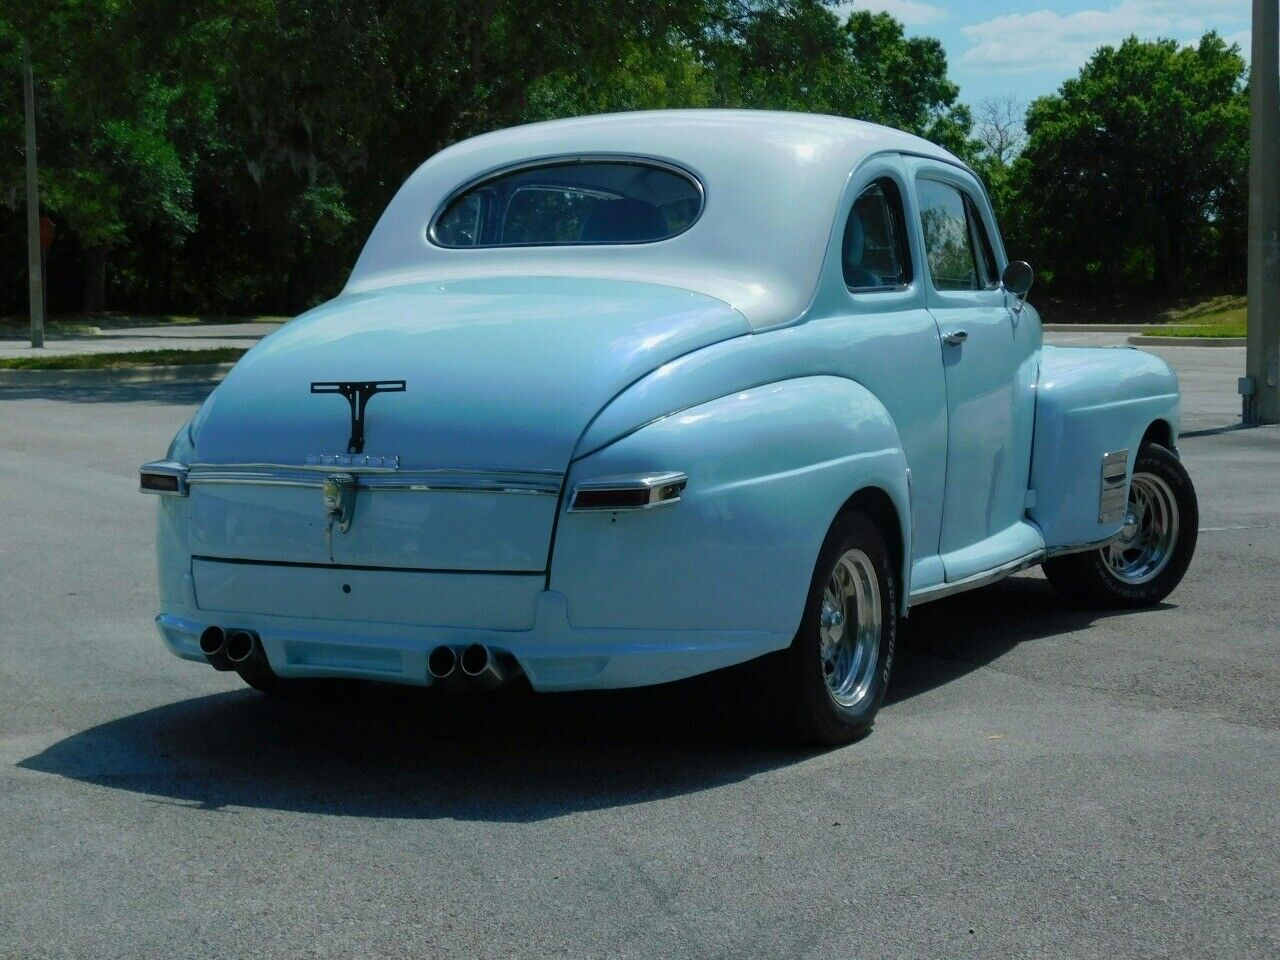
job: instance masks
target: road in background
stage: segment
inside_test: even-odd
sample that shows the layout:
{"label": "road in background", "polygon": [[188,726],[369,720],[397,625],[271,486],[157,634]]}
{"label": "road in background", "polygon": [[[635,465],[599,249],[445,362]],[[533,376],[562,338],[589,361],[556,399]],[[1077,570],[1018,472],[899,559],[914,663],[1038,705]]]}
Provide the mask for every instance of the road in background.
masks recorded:
{"label": "road in background", "polygon": [[163,349],[206,349],[224,347],[249,348],[261,338],[279,328],[279,323],[244,322],[224,324],[209,323],[116,329],[97,336],[78,336],[55,339],[47,338],[43,350],[34,350],[24,341],[0,338],[0,358],[70,354],[120,352]]}
{"label": "road in background", "polygon": [[236,678],[169,657],[154,632],[153,501],[136,493],[136,465],[159,454],[209,388],[165,385],[0,390],[0,933],[0,957],[831,957],[1264,957],[1280,953],[1280,683],[1276,597],[1280,564],[1280,429],[1225,430],[1239,415],[1234,393],[1242,350],[1167,348],[1186,389],[1184,456],[1201,493],[1200,549],[1185,582],[1162,607],[1107,615],[1067,609],[1037,572],[913,611],[888,702],[870,738],[826,753],[789,749],[770,739],[766,723],[740,721],[745,704],[733,672],[666,687],[613,694],[443,699],[409,688],[370,687],[314,701],[276,702],[247,691]]}

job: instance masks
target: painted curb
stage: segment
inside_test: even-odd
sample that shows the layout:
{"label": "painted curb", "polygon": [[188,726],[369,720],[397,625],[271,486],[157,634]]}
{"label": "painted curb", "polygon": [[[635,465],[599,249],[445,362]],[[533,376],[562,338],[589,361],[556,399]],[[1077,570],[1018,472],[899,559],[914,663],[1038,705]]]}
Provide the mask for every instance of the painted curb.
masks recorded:
{"label": "painted curb", "polygon": [[1208,347],[1242,347],[1246,345],[1246,338],[1176,337],[1154,336],[1129,336],[1128,343],[1135,346],[1185,346]]}
{"label": "painted curb", "polygon": [[0,387],[72,387],[105,386],[122,384],[163,383],[205,383],[221,381],[233,367],[234,363],[155,366],[109,369],[65,370],[38,370],[0,369]]}

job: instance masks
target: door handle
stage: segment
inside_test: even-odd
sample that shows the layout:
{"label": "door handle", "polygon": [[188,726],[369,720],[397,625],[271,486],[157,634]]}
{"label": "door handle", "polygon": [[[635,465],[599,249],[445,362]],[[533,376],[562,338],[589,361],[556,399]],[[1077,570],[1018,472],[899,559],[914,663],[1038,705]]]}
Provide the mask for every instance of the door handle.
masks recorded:
{"label": "door handle", "polygon": [[957,346],[963,344],[968,338],[968,332],[962,329],[958,329],[946,333],[943,338],[946,343],[950,345]]}

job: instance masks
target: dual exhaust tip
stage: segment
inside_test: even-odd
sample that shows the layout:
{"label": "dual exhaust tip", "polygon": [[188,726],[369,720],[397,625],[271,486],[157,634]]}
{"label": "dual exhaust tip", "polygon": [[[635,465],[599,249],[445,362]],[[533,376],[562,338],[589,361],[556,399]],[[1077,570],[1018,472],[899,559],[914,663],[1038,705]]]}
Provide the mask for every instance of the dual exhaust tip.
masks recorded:
{"label": "dual exhaust tip", "polygon": [[[441,683],[465,678],[481,689],[493,689],[503,684],[510,676],[487,647],[481,644],[472,644],[462,649],[461,653],[449,646],[437,646],[428,656],[427,667],[432,679]],[[199,648],[207,660],[215,669],[225,671],[235,670],[243,675],[270,669],[260,638],[255,632],[238,628],[228,630],[212,624],[199,636]]]}
{"label": "dual exhaust tip", "polygon": [[428,672],[436,682],[452,681],[461,677],[466,678],[482,689],[493,689],[505,682],[508,675],[488,648],[481,644],[471,644],[458,653],[453,647],[440,646],[431,651],[427,661]]}
{"label": "dual exhaust tip", "polygon": [[239,628],[228,630],[213,624],[204,630],[199,639],[200,650],[212,666],[219,670],[239,670],[243,666],[250,663],[256,658],[265,658],[260,639],[256,633]]}

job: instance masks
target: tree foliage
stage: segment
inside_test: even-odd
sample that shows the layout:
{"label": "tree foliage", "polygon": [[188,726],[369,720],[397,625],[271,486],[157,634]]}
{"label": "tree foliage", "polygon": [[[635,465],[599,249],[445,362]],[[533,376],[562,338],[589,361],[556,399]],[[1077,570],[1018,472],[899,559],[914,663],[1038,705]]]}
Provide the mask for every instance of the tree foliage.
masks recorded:
{"label": "tree foliage", "polygon": [[1181,47],[1173,40],[1142,41],[1132,37],[1117,47],[1102,47],[1056,95],[1037,99],[1026,114],[1027,146],[1013,167],[1013,180],[1026,186],[1017,201],[1027,243],[1035,256],[1051,266],[1055,283],[1071,289],[1113,291],[1151,288],[1172,294],[1239,276],[1243,270],[1249,117],[1244,64],[1237,47],[1208,32],[1196,46]]}
{"label": "tree foliage", "polygon": [[101,306],[162,311],[297,311],[336,292],[377,216],[409,173],[431,154],[462,137],[518,123],[586,113],[670,107],[742,107],[799,110],[859,117],[921,134],[959,153],[984,175],[1019,250],[1025,246],[1060,278],[1099,280],[1150,273],[1152,282],[1192,283],[1205,257],[1224,258],[1243,233],[1242,69],[1238,52],[1211,34],[1193,51],[1165,42],[1105,49],[1055,96],[1035,102],[1028,117],[1026,151],[983,150],[936,39],[909,37],[891,16],[816,0],[191,0],[0,0],[0,66],[10,106],[0,113],[0,310],[23,310],[22,124],[17,39],[28,36],[36,69],[42,201],[60,230],[49,264],[53,310]]}

